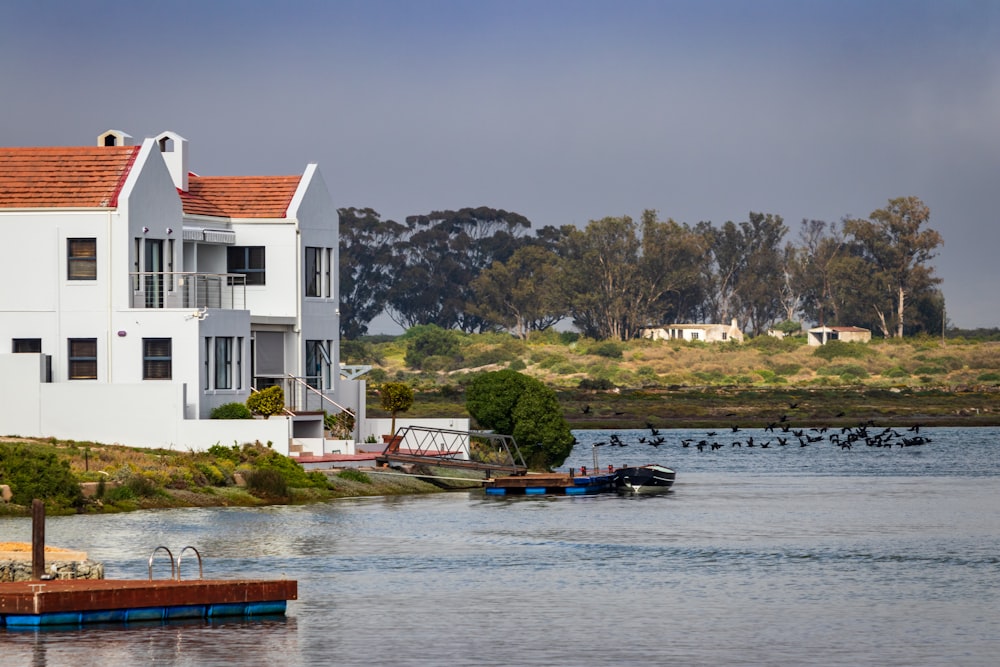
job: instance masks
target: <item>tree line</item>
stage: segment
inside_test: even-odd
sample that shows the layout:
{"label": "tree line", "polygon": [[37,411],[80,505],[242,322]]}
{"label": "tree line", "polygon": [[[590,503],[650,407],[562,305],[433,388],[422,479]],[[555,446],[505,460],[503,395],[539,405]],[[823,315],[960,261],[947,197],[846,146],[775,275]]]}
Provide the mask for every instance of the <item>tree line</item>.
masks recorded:
{"label": "tree line", "polygon": [[757,336],[776,326],[792,329],[799,322],[867,327],[887,338],[942,331],[945,320],[944,298],[930,262],[943,242],[941,235],[929,227],[930,210],[917,196],[895,198],[866,218],[845,218],[839,221],[802,220],[794,239],[780,215],[750,212],[745,221],[683,223],[660,218],[655,210],[645,210],[638,221],[628,216],[595,219],[582,228],[570,225],[533,228],[529,220],[520,214],[486,207],[439,211],[407,217],[404,223],[384,219],[371,208],[340,209],[341,337],[350,340],[365,335],[372,320],[384,311],[405,330],[423,324],[467,332],[508,331],[522,339],[567,318],[586,337],[621,341],[636,337],[644,326],[690,322],[738,322],[743,332]]}

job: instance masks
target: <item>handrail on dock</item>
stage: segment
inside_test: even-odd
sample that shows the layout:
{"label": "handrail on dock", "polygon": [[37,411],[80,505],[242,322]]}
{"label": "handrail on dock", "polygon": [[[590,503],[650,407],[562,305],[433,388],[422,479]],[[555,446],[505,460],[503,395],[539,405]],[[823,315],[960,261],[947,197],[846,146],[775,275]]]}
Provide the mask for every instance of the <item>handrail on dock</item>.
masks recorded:
{"label": "handrail on dock", "polygon": [[189,550],[194,552],[198,560],[199,572],[199,579],[203,579],[203,567],[201,553],[193,546],[188,545],[183,548],[177,558],[177,565],[176,578],[179,582],[181,579],[181,564],[184,553]]}
{"label": "handrail on dock", "polygon": [[170,558],[171,572],[170,580],[176,577],[179,577],[174,558],[170,550],[165,546],[162,545],[155,548],[149,557],[148,564],[148,578],[151,582],[153,579],[152,572],[154,557],[158,551],[162,550],[166,552]]}

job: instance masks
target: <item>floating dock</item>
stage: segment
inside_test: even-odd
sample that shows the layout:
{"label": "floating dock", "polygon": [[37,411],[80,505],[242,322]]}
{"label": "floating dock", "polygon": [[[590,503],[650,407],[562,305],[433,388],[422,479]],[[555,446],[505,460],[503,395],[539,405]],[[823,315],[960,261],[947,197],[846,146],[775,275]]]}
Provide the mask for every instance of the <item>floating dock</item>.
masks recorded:
{"label": "floating dock", "polygon": [[614,491],[615,474],[611,470],[606,474],[585,474],[576,475],[572,469],[569,473],[531,473],[501,477],[489,480],[483,483],[486,495],[590,495]]}
{"label": "floating dock", "polygon": [[76,625],[94,623],[123,623],[205,618],[274,616],[285,614],[287,601],[297,599],[297,582],[293,580],[78,580],[26,581],[0,584],[0,626],[11,629],[58,625]]}

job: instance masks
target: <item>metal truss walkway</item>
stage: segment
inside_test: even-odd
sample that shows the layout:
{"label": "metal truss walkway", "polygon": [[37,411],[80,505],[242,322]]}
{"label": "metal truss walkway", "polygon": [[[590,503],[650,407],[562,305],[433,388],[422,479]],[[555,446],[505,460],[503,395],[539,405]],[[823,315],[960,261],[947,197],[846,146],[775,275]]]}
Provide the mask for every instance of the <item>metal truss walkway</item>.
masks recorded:
{"label": "metal truss walkway", "polygon": [[527,467],[513,437],[494,433],[431,428],[416,426],[398,428],[391,441],[376,461],[390,465],[406,463],[458,468],[521,475],[526,474]]}

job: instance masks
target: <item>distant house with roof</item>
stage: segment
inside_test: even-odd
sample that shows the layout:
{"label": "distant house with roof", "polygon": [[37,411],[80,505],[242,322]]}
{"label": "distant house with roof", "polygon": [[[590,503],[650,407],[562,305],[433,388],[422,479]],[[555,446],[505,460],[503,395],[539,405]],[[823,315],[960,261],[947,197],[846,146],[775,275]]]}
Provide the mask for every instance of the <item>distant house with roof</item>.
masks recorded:
{"label": "distant house with roof", "polygon": [[675,340],[713,342],[743,342],[744,338],[743,332],[739,328],[735,317],[729,325],[719,324],[672,324],[640,329],[640,337],[654,340]]}
{"label": "distant house with roof", "polygon": [[[219,442],[270,442],[282,454],[304,447],[318,454],[324,449],[322,411],[355,410],[359,423],[364,417],[364,395],[357,382],[339,377],[338,212],[315,163],[296,176],[203,177],[189,171],[187,140],[169,131],[134,145],[128,134],[109,129],[90,147],[0,147],[0,332],[0,405],[0,433],[201,449]],[[209,420],[216,405],[247,400],[251,389],[281,383],[289,405],[285,414],[266,420]]]}
{"label": "distant house with roof", "polygon": [[845,342],[859,342],[866,343],[871,341],[871,334],[870,330],[864,328],[851,326],[835,326],[831,327],[823,326],[811,328],[807,333],[807,341],[809,346],[820,346],[832,340],[839,340]]}

